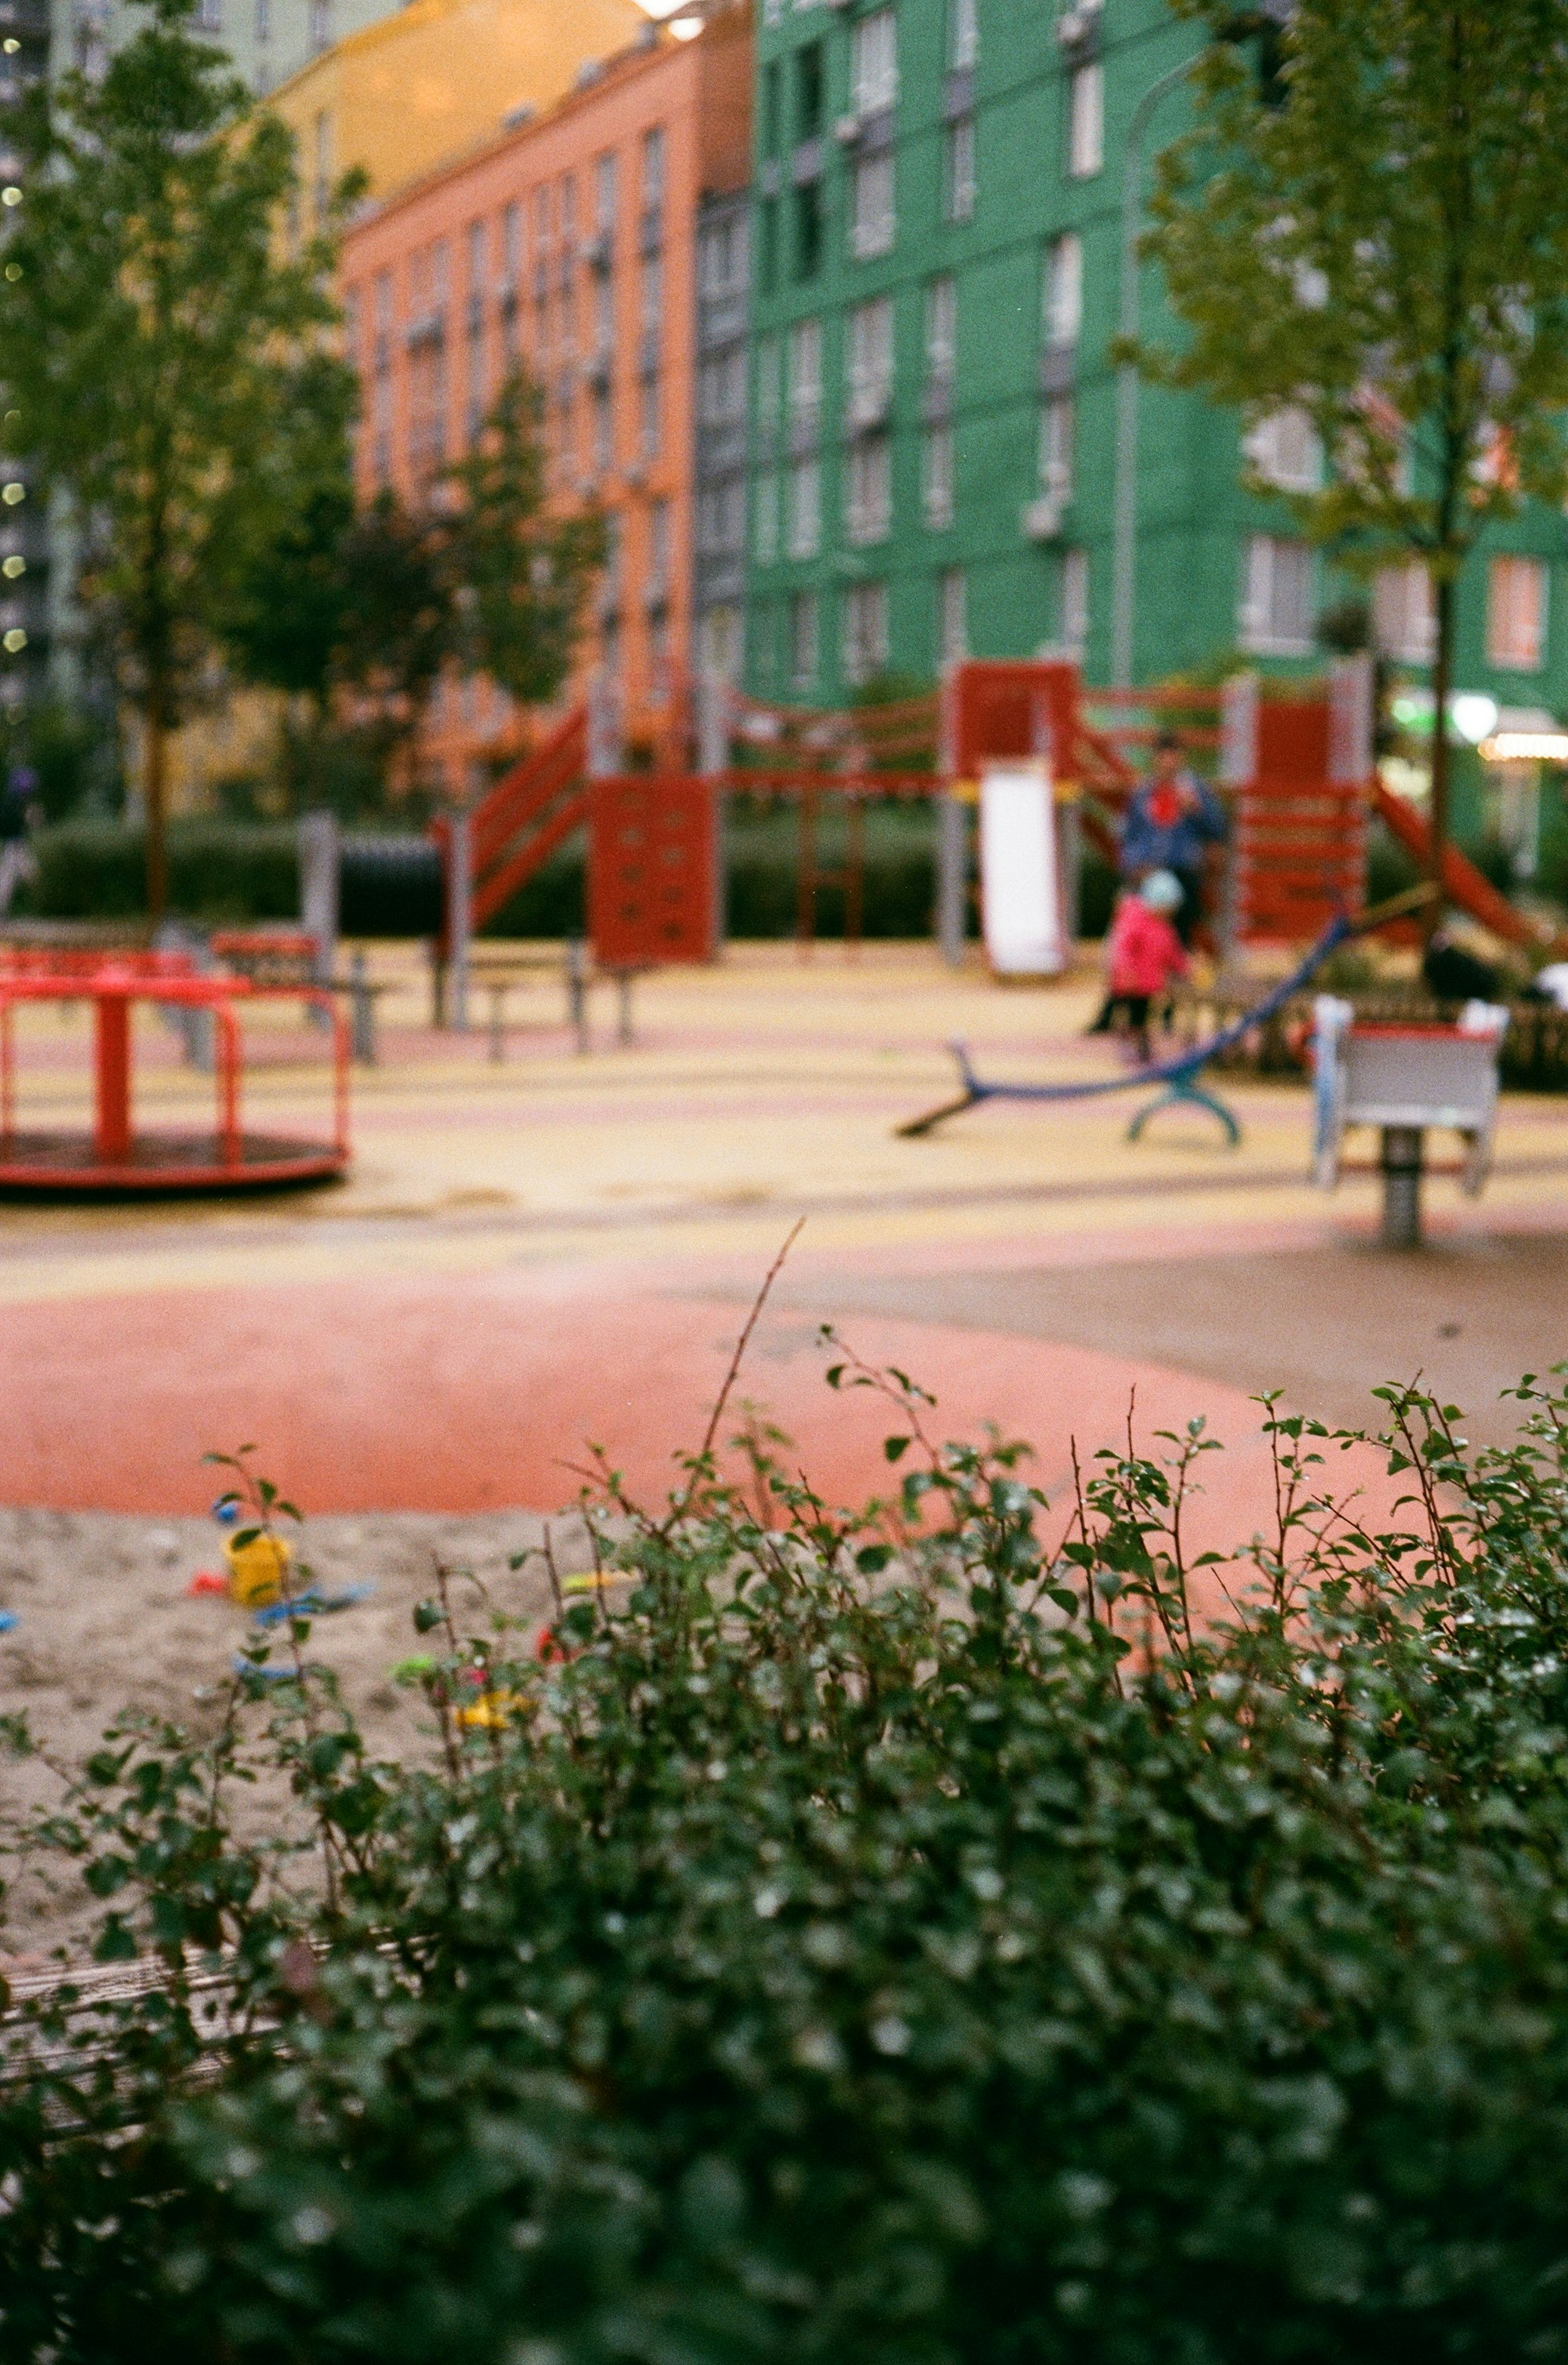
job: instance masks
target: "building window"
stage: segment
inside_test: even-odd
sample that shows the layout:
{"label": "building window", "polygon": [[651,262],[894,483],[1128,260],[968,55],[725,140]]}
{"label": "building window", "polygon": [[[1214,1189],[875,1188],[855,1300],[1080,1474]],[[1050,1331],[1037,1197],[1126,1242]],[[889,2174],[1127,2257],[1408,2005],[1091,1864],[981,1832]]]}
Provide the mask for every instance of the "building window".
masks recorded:
{"label": "building window", "polygon": [[698,637],[700,669],[710,678],[734,685],[740,678],[743,639],[741,614],[736,608],[726,605],[707,610],[700,621]]}
{"label": "building window", "polygon": [[756,478],[754,494],[754,546],[756,558],[759,564],[769,565],[777,558],[778,544],[778,479],[775,473],[769,472]]}
{"label": "building window", "polygon": [[793,275],[798,283],[813,281],[823,266],[824,212],[821,182],[812,179],[793,190]]}
{"label": "building window", "polygon": [[665,198],[666,150],[665,131],[655,125],[644,133],[641,145],[641,194],[645,227],[652,230],[660,226]]}
{"label": "building window", "polygon": [[1540,669],[1544,656],[1548,600],[1547,570],[1544,563],[1529,557],[1506,556],[1492,559],[1488,572],[1486,622],[1487,660],[1495,667],[1531,672]]}
{"label": "building window", "polygon": [[745,415],[744,348],[738,345],[724,352],[710,355],[700,364],[698,382],[698,409],[700,424],[718,429],[733,425]]}
{"label": "building window", "polygon": [[894,364],[894,314],[892,298],[883,296],[854,307],[849,317],[849,416],[852,426],[879,426],[885,419],[891,401]]}
{"label": "building window", "polygon": [[924,353],[927,379],[937,384],[949,384],[956,374],[957,350],[957,283],[951,275],[945,275],[929,282],[925,293],[924,325]]}
{"label": "building window", "polygon": [[1316,490],[1321,479],[1321,446],[1308,412],[1294,405],[1268,415],[1255,423],[1244,439],[1244,453],[1253,471],[1270,487],[1287,491],[1308,492]]}
{"label": "building window", "polygon": [[1098,60],[1082,62],[1072,71],[1069,84],[1068,175],[1071,178],[1085,178],[1100,173],[1103,163],[1103,82],[1102,63]]}
{"label": "building window", "polygon": [[613,457],[612,414],[609,387],[600,383],[593,391],[590,419],[590,464],[595,478],[602,476],[611,465]]}
{"label": "building window", "polygon": [[889,658],[889,611],[887,586],[879,581],[851,586],[845,594],[843,614],[842,663],[845,678],[853,685],[861,686],[887,669]]}
{"label": "building window", "polygon": [[849,448],[846,476],[846,535],[850,544],[863,546],[884,541],[890,531],[892,501],[890,439],[884,434],[860,436]]}
{"label": "building window", "polygon": [[613,150],[602,153],[596,159],[594,170],[595,201],[595,226],[598,233],[607,238],[613,237],[617,206],[617,158]]}
{"label": "building window", "polygon": [[823,383],[823,340],[821,320],[813,318],[796,323],[789,334],[789,403],[791,423],[804,432],[814,432],[821,408]]}
{"label": "building window", "polygon": [[646,592],[649,599],[667,599],[671,577],[671,515],[669,499],[661,497],[651,504],[649,514],[649,570]]}
{"label": "building window", "polygon": [[945,135],[944,167],[944,212],[949,222],[966,222],[973,219],[977,201],[976,151],[976,129],[973,117],[962,116],[947,125]]}
{"label": "building window", "polygon": [[768,196],[758,207],[758,277],[761,293],[771,294],[777,289],[778,271],[778,200]]}
{"label": "building window", "polygon": [[1245,590],[1239,622],[1242,645],[1255,654],[1291,656],[1310,655],[1314,645],[1316,572],[1315,553],[1305,542],[1267,535],[1254,535],[1247,544]]}
{"label": "building window", "polygon": [[1042,315],[1043,342],[1051,351],[1075,348],[1081,335],[1082,307],[1082,249],[1080,235],[1071,231],[1051,241],[1046,249],[1042,289]]}
{"label": "building window", "polygon": [[1073,498],[1074,406],[1071,396],[1056,396],[1046,400],[1041,407],[1038,443],[1038,476],[1041,497],[1059,511]]}
{"label": "building window", "polygon": [[254,19],[254,39],[259,45],[265,45],[270,39],[272,28],[272,14],[271,0],[255,0]]}
{"label": "building window", "polygon": [[979,0],[948,0],[948,64],[951,71],[959,72],[971,68],[977,61],[979,43]]}
{"label": "building window", "polygon": [[659,378],[655,373],[649,372],[639,379],[639,453],[643,463],[651,462],[658,454],[662,427],[662,407]]}
{"label": "building window", "polygon": [[949,568],[937,578],[936,641],[939,666],[945,668],[959,663],[968,654],[966,579],[962,569]]}
{"label": "building window", "polygon": [[851,188],[850,248],[855,259],[868,259],[890,252],[894,242],[895,230],[894,160],[890,152],[858,159],[854,165]]}
{"label": "building window", "polygon": [[700,243],[700,275],[702,294],[712,300],[745,291],[745,227],[743,219],[736,214],[707,225]]}
{"label": "building window", "polygon": [[814,687],[819,670],[819,607],[814,594],[803,592],[793,595],[789,604],[789,666],[790,688],[799,692]]}
{"label": "building window", "polygon": [[1065,552],[1061,557],[1058,593],[1058,640],[1063,652],[1081,663],[1086,648],[1090,623],[1089,572],[1087,553],[1078,548]]}
{"label": "building window", "polygon": [[1372,605],[1374,640],[1382,655],[1403,663],[1424,666],[1432,663],[1436,647],[1436,618],[1430,575],[1424,566],[1417,563],[1381,571],[1374,581]]}
{"label": "building window", "polygon": [[662,331],[664,313],[664,276],[662,253],[657,252],[643,256],[640,265],[638,309],[640,333],[645,338],[657,339]]}
{"label": "building window", "polygon": [[896,105],[898,87],[895,9],[885,6],[860,19],[854,28],[851,73],[852,102],[856,114],[862,118],[881,113]]}
{"label": "building window", "polygon": [[309,0],[308,17],[308,41],[312,51],[319,53],[330,46],[332,39],[330,0]]}
{"label": "building window", "polygon": [[777,336],[767,336],[756,346],[756,377],[757,422],[762,433],[770,435],[778,430],[781,395],[781,348]]}
{"label": "building window", "polygon": [[819,463],[814,455],[804,455],[793,461],[789,468],[787,536],[789,556],[793,559],[807,559],[816,556],[820,544],[821,517],[821,477]]}
{"label": "building window", "polygon": [[796,139],[803,143],[816,138],[823,129],[825,88],[823,44],[819,41],[801,49],[796,57]]}
{"label": "building window", "polygon": [[778,153],[780,131],[780,102],[781,67],[779,60],[772,60],[764,65],[761,75],[759,114],[759,151],[765,157],[775,157]]}
{"label": "building window", "polygon": [[936,532],[951,527],[955,514],[954,433],[950,423],[943,422],[926,428],[922,446],[922,483],[923,510],[926,527]]}
{"label": "building window", "polygon": [[223,25],[222,0],[198,0],[196,15],[196,23],[200,30],[221,35]]}

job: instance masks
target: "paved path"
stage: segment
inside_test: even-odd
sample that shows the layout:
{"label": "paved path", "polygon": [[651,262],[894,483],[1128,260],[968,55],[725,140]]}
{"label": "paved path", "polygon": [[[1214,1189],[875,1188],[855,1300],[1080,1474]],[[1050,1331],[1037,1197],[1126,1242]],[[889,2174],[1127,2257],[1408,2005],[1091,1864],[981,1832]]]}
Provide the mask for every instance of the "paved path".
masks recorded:
{"label": "paved path", "polygon": [[[1120,1429],[1135,1386],[1141,1427],[1207,1413],[1238,1448],[1231,1480],[1211,1490],[1215,1519],[1246,1521],[1262,1499],[1248,1394],[1271,1384],[1336,1420],[1371,1415],[1370,1385],[1421,1370],[1475,1410],[1481,1434],[1506,1433],[1499,1390],[1568,1352],[1568,1103],[1506,1102],[1497,1178],[1478,1208],[1433,1185],[1434,1249],[1417,1260],[1385,1260],[1371,1245],[1374,1183],[1354,1182],[1329,1203],[1305,1186],[1305,1096],[1273,1085],[1236,1090],[1247,1139],[1227,1153],[1200,1117],[1164,1117],[1137,1150],[1123,1143],[1126,1102],[977,1111],[928,1141],[899,1141],[893,1126],[950,1090],[943,1040],[965,1035],[990,1067],[1052,1076],[1103,1071],[1108,1052],[1080,1035],[1093,983],[1002,992],[974,970],[950,979],[918,947],[800,960],[785,948],[740,947],[721,969],[644,981],[636,1048],[575,1058],[545,985],[495,1067],[484,1045],[423,1032],[414,974],[392,1003],[383,1066],[356,1083],[356,1173],[341,1191],[218,1206],[0,1210],[0,1500],[158,1513],[196,1509],[211,1488],[200,1452],[253,1440],[280,1482],[317,1509],[465,1510],[567,1500],[586,1439],[597,1439],[644,1490],[663,1484],[674,1452],[696,1440],[748,1299],[791,1223],[807,1218],[739,1389],[789,1429],[822,1485],[847,1496],[884,1474],[878,1408],[827,1394],[818,1325],[838,1319],[868,1360],[895,1360],[935,1391],[949,1431],[991,1417],[1035,1438],[1047,1478],[1063,1474],[1070,1438],[1096,1441]],[[25,1038],[28,1100],[57,1119],[82,1106],[84,1036],[48,1013]],[[251,1121],[292,1130],[319,1083],[297,1066],[312,1042],[275,1032],[251,1090]],[[151,1121],[193,1121],[207,1094],[156,1035],[140,1104]]]}

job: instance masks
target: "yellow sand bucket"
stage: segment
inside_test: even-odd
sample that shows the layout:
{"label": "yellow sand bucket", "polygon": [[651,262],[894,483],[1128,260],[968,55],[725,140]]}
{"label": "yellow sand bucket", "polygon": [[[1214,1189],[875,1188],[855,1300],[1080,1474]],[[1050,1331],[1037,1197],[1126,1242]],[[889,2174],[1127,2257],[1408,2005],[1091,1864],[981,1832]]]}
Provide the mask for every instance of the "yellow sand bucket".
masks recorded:
{"label": "yellow sand bucket", "polygon": [[230,1593],[240,1605],[251,1610],[272,1606],[282,1597],[284,1583],[293,1557],[291,1546],[281,1538],[262,1533],[242,1543],[232,1538],[225,1539],[223,1548],[228,1564]]}

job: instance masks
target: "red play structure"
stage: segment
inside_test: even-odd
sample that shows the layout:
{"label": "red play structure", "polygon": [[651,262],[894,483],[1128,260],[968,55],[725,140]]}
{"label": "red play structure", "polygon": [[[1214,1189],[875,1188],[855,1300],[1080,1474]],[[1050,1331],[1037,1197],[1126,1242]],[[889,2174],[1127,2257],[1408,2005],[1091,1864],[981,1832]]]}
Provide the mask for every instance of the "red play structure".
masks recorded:
{"label": "red play structure", "polygon": [[[797,936],[812,939],[819,888],[843,888],[847,939],[859,936],[865,803],[873,798],[927,799],[960,814],[988,761],[1047,758],[1059,801],[1086,837],[1114,859],[1121,812],[1159,731],[1172,728],[1190,750],[1213,757],[1234,816],[1227,905],[1218,922],[1226,949],[1308,944],[1336,914],[1363,902],[1368,829],[1379,817],[1419,863],[1428,848],[1422,815],[1382,787],[1372,759],[1371,667],[1363,658],[1333,663],[1325,679],[1272,695],[1251,675],[1218,687],[1096,690],[1066,661],[973,659],[952,667],[937,695],[838,712],[766,704],[719,685],[679,683],[672,693],[666,730],[647,768],[629,770],[596,714],[579,707],[501,779],[467,818],[465,860],[449,866],[448,936],[482,927],[575,830],[587,826],[589,931],[599,966],[622,971],[711,957],[722,936],[722,813],[725,795],[781,799],[794,808],[798,822]],[[1507,940],[1529,940],[1529,925],[1456,848],[1447,852],[1447,897]],[[949,952],[961,941],[969,866],[967,825],[938,827],[939,913]],[[829,869],[819,860],[820,822],[832,811],[843,815],[844,859]]]}
{"label": "red play structure", "polygon": [[[242,976],[197,974],[188,955],[161,952],[76,953],[8,948],[0,963],[0,1190],[162,1194],[317,1182],[341,1175],[348,1164],[349,1027],[332,994],[310,986],[258,984]],[[258,1002],[286,997],[324,1012],[333,1041],[332,1116],[329,1138],[303,1140],[249,1132],[242,1119],[243,1040],[239,1014]],[[211,1015],[216,1109],[212,1131],[195,1134],[149,1130],[135,1124],[132,1099],[133,1009],[138,1003]],[[94,1011],[94,1123],[90,1133],[17,1125],[16,1014],[22,1005],[88,1001]]]}

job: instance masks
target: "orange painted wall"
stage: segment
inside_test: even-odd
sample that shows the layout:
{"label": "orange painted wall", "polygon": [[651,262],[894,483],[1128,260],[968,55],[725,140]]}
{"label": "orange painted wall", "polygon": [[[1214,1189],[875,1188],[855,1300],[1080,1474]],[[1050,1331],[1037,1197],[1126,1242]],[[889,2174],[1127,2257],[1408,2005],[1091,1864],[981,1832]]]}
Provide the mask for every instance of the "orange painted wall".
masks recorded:
{"label": "orange painted wall", "polygon": [[[738,6],[714,14],[695,39],[649,39],[608,63],[599,79],[543,117],[409,187],[356,224],[344,241],[341,271],[350,347],[364,393],[355,471],[362,499],[385,483],[413,502],[442,458],[454,456],[515,358],[546,391],[552,497],[565,508],[600,507],[620,545],[619,578],[595,597],[570,695],[580,696],[599,666],[620,686],[626,733],[633,740],[656,732],[676,677],[689,663],[698,204],[704,193],[742,185],[750,171],[750,16]],[[484,764],[523,742],[525,724],[485,682],[447,683],[433,712],[424,757],[455,796],[479,787]],[[609,239],[600,246],[597,204],[602,159],[614,158],[615,200]],[[656,359],[657,442],[646,448],[644,363]],[[663,142],[663,197],[655,207],[644,185],[651,134]],[[605,330],[607,413],[596,397],[599,328]],[[649,275],[656,273],[661,302],[656,325],[644,325]],[[596,430],[608,425],[609,453],[595,456]]]}
{"label": "orange painted wall", "polygon": [[276,88],[266,103],[294,130],[300,169],[314,211],[322,191],[351,168],[366,173],[371,195],[379,197],[441,165],[459,151],[498,135],[509,112],[525,103],[541,111],[567,94],[583,62],[615,51],[633,39],[645,19],[633,0],[409,0],[409,6],[333,45]]}

